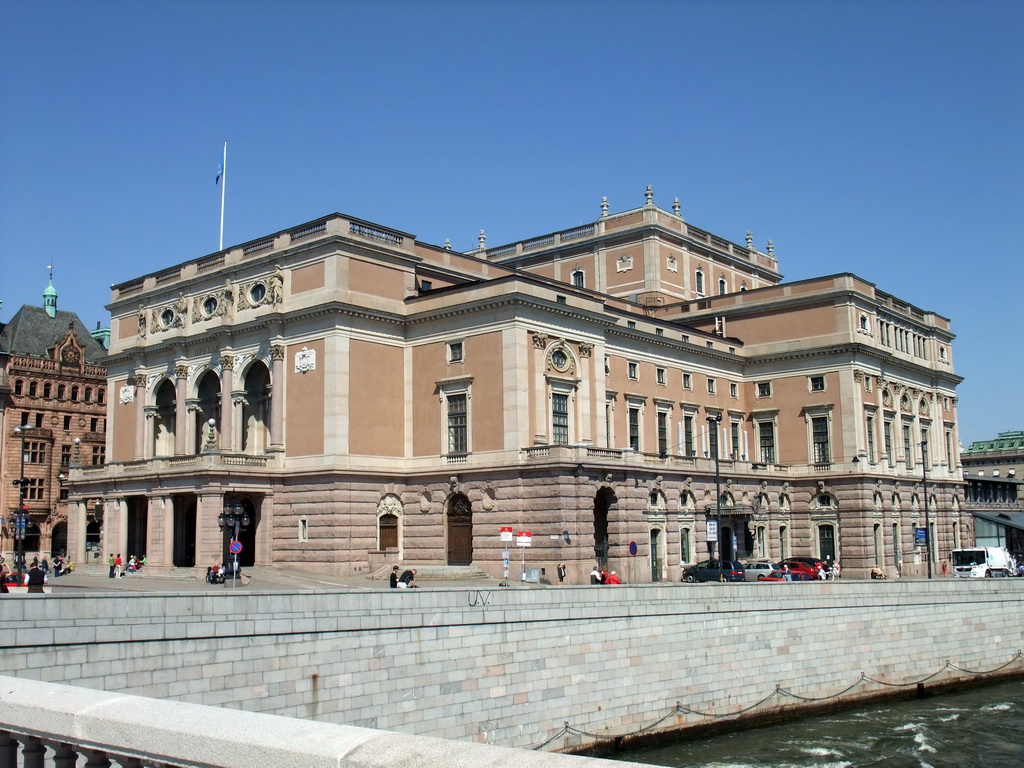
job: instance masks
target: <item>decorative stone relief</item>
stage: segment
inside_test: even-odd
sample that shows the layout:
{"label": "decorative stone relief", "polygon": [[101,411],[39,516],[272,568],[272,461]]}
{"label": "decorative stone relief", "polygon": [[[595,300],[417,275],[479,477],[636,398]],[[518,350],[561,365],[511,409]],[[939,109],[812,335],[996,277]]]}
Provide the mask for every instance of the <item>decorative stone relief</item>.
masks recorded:
{"label": "decorative stone relief", "polygon": [[673,255],[669,255],[667,258],[667,269],[671,272],[678,272],[678,263],[677,258]]}
{"label": "decorative stone relief", "polygon": [[144,304],[139,304],[138,323],[138,334],[140,338],[145,338],[147,334],[147,312]]}
{"label": "decorative stone relief", "polygon": [[316,355],[315,350],[310,350],[304,346],[295,356],[295,364],[294,369],[295,373],[302,373],[316,371]]}
{"label": "decorative stone relief", "polygon": [[134,402],[135,388],[130,384],[126,383],[119,389],[119,402],[122,404],[128,404]]}
{"label": "decorative stone relief", "polygon": [[633,256],[624,254],[617,259],[616,264],[616,268],[617,272],[624,272],[632,270],[633,266]]}
{"label": "decorative stone relief", "polygon": [[546,347],[548,338],[547,334],[537,331],[531,331],[533,346],[536,349],[543,349]]}
{"label": "decorative stone relief", "polygon": [[403,507],[400,499],[395,495],[389,493],[382,497],[377,506],[377,513],[378,517],[384,514],[390,514],[401,518],[403,511]]}
{"label": "decorative stone relief", "polygon": [[593,349],[593,344],[586,342],[581,342],[579,345],[579,352],[581,358],[591,358]]}
{"label": "decorative stone relief", "polygon": [[222,355],[219,360],[220,366],[224,371],[233,370],[234,366],[235,358],[230,355]]}

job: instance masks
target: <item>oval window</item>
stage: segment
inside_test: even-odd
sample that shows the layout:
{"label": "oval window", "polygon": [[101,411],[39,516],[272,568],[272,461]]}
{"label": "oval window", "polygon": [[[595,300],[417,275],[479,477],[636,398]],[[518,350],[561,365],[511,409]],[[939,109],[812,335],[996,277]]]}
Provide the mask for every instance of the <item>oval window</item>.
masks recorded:
{"label": "oval window", "polygon": [[216,310],[218,306],[218,301],[216,297],[211,296],[206,298],[203,304],[204,313],[208,316],[213,315]]}
{"label": "oval window", "polygon": [[553,351],[551,358],[553,366],[558,370],[564,370],[568,364],[568,358],[564,351],[558,350]]}
{"label": "oval window", "polygon": [[161,322],[165,327],[169,327],[173,323],[174,319],[174,311],[168,308],[162,311],[160,318],[161,318]]}
{"label": "oval window", "polygon": [[266,295],[267,290],[265,284],[261,282],[256,283],[250,288],[249,293],[250,300],[255,304],[262,302]]}

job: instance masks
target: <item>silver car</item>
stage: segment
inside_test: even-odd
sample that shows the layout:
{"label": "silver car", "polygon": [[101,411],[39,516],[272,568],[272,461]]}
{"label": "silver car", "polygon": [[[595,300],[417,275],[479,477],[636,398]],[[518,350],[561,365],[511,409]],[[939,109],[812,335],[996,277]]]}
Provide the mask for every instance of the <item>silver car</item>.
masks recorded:
{"label": "silver car", "polygon": [[770,573],[774,570],[776,571],[781,570],[778,564],[767,561],[751,561],[744,564],[746,574],[745,581],[756,581],[764,579]]}

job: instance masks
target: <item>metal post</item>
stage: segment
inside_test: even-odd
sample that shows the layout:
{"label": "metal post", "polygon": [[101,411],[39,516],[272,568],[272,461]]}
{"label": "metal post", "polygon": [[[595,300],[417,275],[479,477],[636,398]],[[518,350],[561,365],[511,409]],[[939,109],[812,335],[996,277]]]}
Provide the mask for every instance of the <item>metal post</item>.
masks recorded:
{"label": "metal post", "polygon": [[924,496],[925,525],[926,529],[925,534],[927,573],[928,579],[932,579],[933,575],[932,558],[931,554],[932,550],[930,523],[930,515],[927,486],[927,457],[928,441],[922,441],[920,445],[922,454],[922,485]]}
{"label": "metal post", "polygon": [[719,562],[719,581],[724,582],[724,573],[722,561],[722,534],[720,505],[721,501],[720,484],[720,436],[718,432],[718,428],[722,421],[721,413],[707,418],[709,430],[715,430],[714,439],[715,465],[715,487],[716,491],[714,500],[715,506],[716,534],[715,548],[717,549],[717,558]]}

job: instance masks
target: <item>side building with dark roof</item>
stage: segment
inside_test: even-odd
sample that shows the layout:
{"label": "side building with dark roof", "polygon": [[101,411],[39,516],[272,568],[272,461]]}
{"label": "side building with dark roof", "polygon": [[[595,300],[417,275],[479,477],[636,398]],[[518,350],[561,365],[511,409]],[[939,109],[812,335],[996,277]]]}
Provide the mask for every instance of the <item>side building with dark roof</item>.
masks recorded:
{"label": "side building with dark roof", "polygon": [[[15,550],[12,518],[22,502],[28,513],[24,548],[27,558],[67,554],[67,492],[65,481],[73,465],[102,465],[105,461],[106,404],[107,400],[104,331],[90,332],[75,313],[57,310],[57,294],[51,280],[43,295],[43,307],[23,305],[6,324],[0,323],[0,422],[3,438],[0,442],[0,480],[3,525],[0,529],[0,553],[12,564]],[[87,540],[90,557],[98,557],[99,526],[91,511]],[[18,482],[21,477],[27,479],[23,503]]]}

